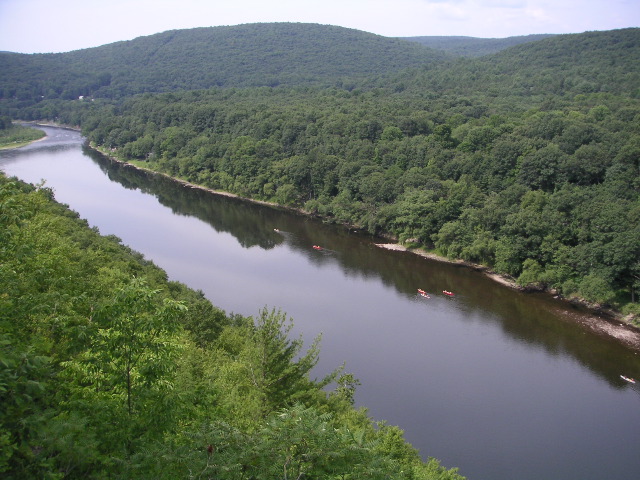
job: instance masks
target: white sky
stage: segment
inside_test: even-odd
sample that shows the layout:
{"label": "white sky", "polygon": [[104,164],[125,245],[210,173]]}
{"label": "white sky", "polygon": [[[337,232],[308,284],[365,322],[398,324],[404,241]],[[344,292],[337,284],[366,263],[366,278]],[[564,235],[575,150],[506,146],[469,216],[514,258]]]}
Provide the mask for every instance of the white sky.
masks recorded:
{"label": "white sky", "polygon": [[27,53],[62,52],[97,46],[161,32],[166,30],[262,22],[295,22],[328,24],[351,28],[390,37],[402,36],[455,35],[496,38],[537,33],[579,33],[591,30],[606,30],[640,26],[640,0],[261,0],[0,0],[0,51]]}

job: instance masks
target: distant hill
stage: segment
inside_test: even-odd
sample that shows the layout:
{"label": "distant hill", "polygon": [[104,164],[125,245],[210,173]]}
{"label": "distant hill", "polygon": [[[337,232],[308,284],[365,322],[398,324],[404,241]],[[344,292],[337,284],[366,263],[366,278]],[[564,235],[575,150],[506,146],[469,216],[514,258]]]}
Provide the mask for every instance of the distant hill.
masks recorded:
{"label": "distant hill", "polygon": [[[36,54],[0,53],[0,113],[10,115],[25,107],[50,99],[76,99],[80,96],[115,99],[137,94],[202,89],[213,87],[230,88],[261,87],[335,87],[351,90],[356,87],[369,88],[389,88],[394,92],[409,90],[424,95],[428,92],[494,98],[502,104],[507,96],[537,96],[603,92],[635,94],[640,83],[638,48],[640,44],[640,29],[636,28],[566,35],[535,35],[505,39],[471,39],[467,37],[415,37],[425,39],[440,39],[429,47],[407,39],[389,38],[347,28],[324,25],[293,23],[266,23],[170,31],[99,47],[58,54]],[[462,48],[465,44],[476,53],[482,48],[504,48],[499,52],[471,58],[431,48],[446,45]]]}
{"label": "distant hill", "polygon": [[33,101],[42,98],[76,98],[80,95],[115,98],[136,93],[199,89],[213,87],[247,87],[293,85],[340,85],[359,79],[396,72],[411,66],[429,66],[445,60],[449,55],[411,42],[340,27],[314,24],[288,23],[266,23],[235,26],[174,30],[99,47],[58,54],[34,54],[0,53],[0,98]]}
{"label": "distant hill", "polygon": [[510,97],[543,97],[598,93],[613,93],[640,98],[640,27],[616,30],[551,36],[537,41],[514,46],[497,53],[477,58],[460,58],[455,62],[435,69],[406,71],[396,76],[395,84],[419,92],[430,91],[438,94],[459,95],[489,98],[496,102],[504,103]]}
{"label": "distant hill", "polygon": [[482,38],[462,36],[430,36],[398,37],[404,40],[415,42],[433,49],[444,51],[457,56],[472,57],[477,57],[492,54],[520,44],[533,42],[553,36],[552,34],[535,34],[537,35],[516,36],[504,38]]}

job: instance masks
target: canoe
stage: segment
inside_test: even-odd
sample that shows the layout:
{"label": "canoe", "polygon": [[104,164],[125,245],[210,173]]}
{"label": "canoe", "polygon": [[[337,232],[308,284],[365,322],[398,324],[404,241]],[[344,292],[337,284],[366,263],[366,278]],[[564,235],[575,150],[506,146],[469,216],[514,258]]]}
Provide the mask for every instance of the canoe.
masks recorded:
{"label": "canoe", "polygon": [[637,382],[632,378],[630,378],[623,375],[620,375],[621,378],[626,381],[630,383],[636,384],[635,383]]}

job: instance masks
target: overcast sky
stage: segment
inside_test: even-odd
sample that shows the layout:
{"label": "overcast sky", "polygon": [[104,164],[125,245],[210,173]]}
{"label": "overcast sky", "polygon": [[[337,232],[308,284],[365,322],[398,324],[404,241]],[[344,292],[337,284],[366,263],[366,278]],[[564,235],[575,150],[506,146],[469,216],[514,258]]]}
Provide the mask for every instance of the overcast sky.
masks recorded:
{"label": "overcast sky", "polygon": [[390,37],[402,36],[455,35],[496,38],[537,33],[579,33],[591,30],[606,30],[640,26],[640,0],[57,0],[0,0],[0,51],[27,53],[62,52],[97,46],[161,32],[166,30],[262,22],[297,22],[327,24],[351,28]]}

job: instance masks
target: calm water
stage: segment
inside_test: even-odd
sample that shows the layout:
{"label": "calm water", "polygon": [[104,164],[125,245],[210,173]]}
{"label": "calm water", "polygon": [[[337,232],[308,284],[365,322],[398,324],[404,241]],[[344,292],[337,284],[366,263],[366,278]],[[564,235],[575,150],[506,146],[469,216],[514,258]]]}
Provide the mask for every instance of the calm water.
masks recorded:
{"label": "calm water", "polygon": [[[425,458],[432,455],[472,480],[551,479],[640,479],[640,392],[618,378],[620,374],[640,378],[640,356],[611,340],[586,332],[566,319],[576,311],[542,295],[523,295],[502,287],[469,270],[375,247],[368,236],[325,225],[305,217],[207,193],[115,164],[83,148],[78,132],[44,127],[50,137],[22,149],[0,152],[0,170],[32,183],[45,179],[59,201],[68,204],[103,234],[113,234],[166,270],[170,278],[203,291],[212,302],[229,312],[253,315],[265,306],[279,308],[295,320],[295,334],[304,336],[307,346],[317,334],[323,334],[321,356],[316,372],[318,378],[342,364],[362,382],[356,394],[356,404],[368,407],[371,417],[400,426]],[[429,300],[415,294],[419,287],[431,293]],[[446,289],[457,293],[453,299],[438,293]],[[325,250],[315,251],[311,245],[322,245]]]}

